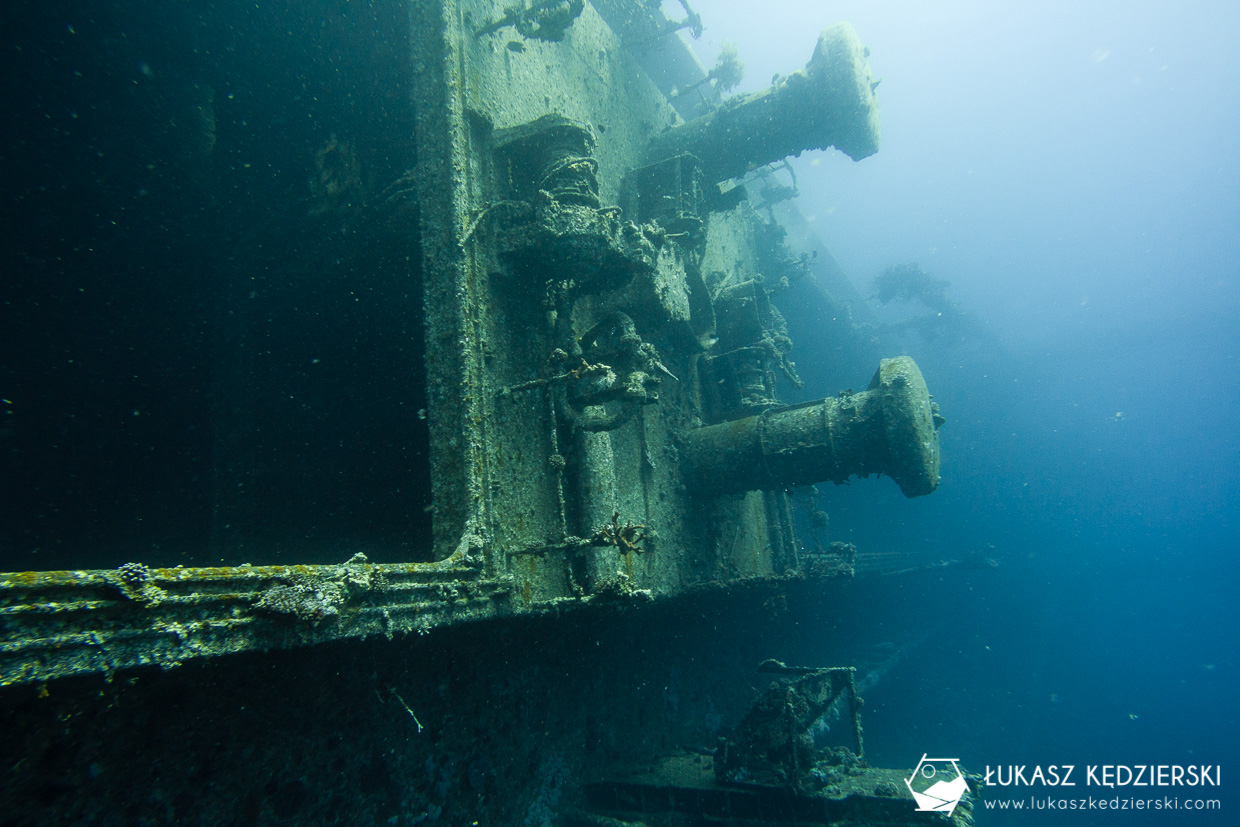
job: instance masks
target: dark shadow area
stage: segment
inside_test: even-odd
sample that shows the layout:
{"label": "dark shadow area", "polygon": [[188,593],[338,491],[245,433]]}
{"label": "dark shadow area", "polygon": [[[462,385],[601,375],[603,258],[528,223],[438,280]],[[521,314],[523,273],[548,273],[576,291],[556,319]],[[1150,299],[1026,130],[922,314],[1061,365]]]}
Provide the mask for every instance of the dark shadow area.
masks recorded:
{"label": "dark shadow area", "polygon": [[338,562],[361,550],[377,561],[412,560],[430,553],[430,494],[421,281],[415,203],[393,183],[415,164],[407,12],[398,2],[261,6],[230,1],[193,9],[143,2],[116,5],[9,3],[2,16],[5,117],[0,132],[5,171],[0,268],[5,272],[0,317],[0,570],[107,568],[138,558],[152,566]]}
{"label": "dark shadow area", "polygon": [[686,743],[706,752],[725,729],[734,725],[771,678],[756,671],[772,640],[788,639],[806,605],[823,598],[824,591],[803,588],[791,593],[763,589],[713,593],[642,608],[590,610],[560,616],[468,625],[390,641],[368,640],[199,661],[169,672],[134,670],[105,683],[101,677],[61,680],[48,687],[9,687],[0,693],[0,723],[9,735],[0,746],[0,761],[9,769],[0,785],[0,823],[187,824],[546,824],[578,803],[581,784],[638,766]]}

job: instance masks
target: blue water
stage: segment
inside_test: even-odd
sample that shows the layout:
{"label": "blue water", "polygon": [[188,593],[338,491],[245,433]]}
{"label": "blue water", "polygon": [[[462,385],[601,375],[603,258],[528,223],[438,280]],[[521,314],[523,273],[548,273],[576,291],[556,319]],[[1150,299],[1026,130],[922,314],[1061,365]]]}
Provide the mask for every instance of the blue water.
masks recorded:
{"label": "blue water", "polygon": [[[1221,812],[980,813],[986,824],[1235,824],[1240,662],[1237,657],[1240,502],[1240,179],[1239,6],[1233,3],[1022,2],[774,4],[710,3],[701,50],[708,66],[720,40],[736,41],[748,71],[743,91],[803,65],[814,31],[839,18],[851,21],[870,50],[884,122],[880,153],[857,164],[837,153],[808,153],[796,161],[801,209],[864,296],[885,267],[908,261],[949,282],[948,296],[984,325],[988,336],[951,344],[908,336],[884,342],[915,356],[945,414],[942,488],[930,498],[908,502],[892,486],[858,485],[823,492],[834,536],[869,550],[900,549],[929,562],[981,554],[999,566],[900,579],[889,589],[873,588],[859,618],[823,635],[883,635],[906,640],[920,628],[933,634],[871,691],[866,713],[871,759],[884,766],[912,765],[923,754],[960,756],[971,771],[1004,765],[1222,764],[1221,787],[1134,790],[1120,797],[1218,798]],[[987,793],[993,799],[1059,793],[1040,788]],[[815,366],[797,363],[808,384],[815,385]]]}

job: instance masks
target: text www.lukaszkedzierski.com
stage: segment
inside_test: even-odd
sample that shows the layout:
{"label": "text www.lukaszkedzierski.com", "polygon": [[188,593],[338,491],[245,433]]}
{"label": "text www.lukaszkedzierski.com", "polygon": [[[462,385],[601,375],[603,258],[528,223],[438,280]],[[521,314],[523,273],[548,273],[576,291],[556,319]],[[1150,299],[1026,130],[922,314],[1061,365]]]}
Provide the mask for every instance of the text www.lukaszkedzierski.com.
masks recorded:
{"label": "text www.lukaszkedzierski.com", "polygon": [[1158,798],[1096,798],[1092,797],[1078,798],[1031,797],[1025,798],[983,800],[984,808],[990,810],[1053,810],[1057,811],[1090,810],[1221,810],[1221,804],[1218,799],[1184,799],[1168,797]]}

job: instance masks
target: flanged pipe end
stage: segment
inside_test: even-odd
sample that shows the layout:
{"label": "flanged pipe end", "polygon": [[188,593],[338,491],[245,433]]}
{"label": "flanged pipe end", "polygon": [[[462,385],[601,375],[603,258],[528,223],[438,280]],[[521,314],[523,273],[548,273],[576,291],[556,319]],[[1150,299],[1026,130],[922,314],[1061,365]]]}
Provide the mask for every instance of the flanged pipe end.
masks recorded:
{"label": "flanged pipe end", "polygon": [[818,104],[823,120],[834,125],[832,145],[856,162],[878,152],[880,141],[880,116],[875,90],[878,84],[872,77],[867,59],[867,51],[852,26],[845,21],[828,27],[821,32],[814,52],[806,68],[810,80],[817,86]]}
{"label": "flanged pipe end", "polygon": [[938,486],[940,478],[940,446],[937,429],[942,420],[937,416],[922,373],[911,358],[903,356],[882,360],[868,388],[881,394],[885,433],[889,457],[885,472],[894,479],[907,497],[921,496],[932,493]]}

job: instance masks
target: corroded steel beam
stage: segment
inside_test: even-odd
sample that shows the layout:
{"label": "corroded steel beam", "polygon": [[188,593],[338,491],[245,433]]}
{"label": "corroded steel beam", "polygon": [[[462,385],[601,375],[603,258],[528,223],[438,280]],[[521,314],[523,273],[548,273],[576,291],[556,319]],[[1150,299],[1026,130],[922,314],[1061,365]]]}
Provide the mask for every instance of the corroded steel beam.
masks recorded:
{"label": "corroded steel beam", "polygon": [[147,665],[170,668],[192,658],[306,645],[339,639],[429,631],[436,627],[512,613],[509,583],[481,578],[481,568],[466,548],[439,563],[370,564],[362,554],[341,565],[297,566],[253,566],[151,569],[132,563],[115,570],[50,571],[0,574],[0,686],[89,673],[110,674],[121,669]]}

